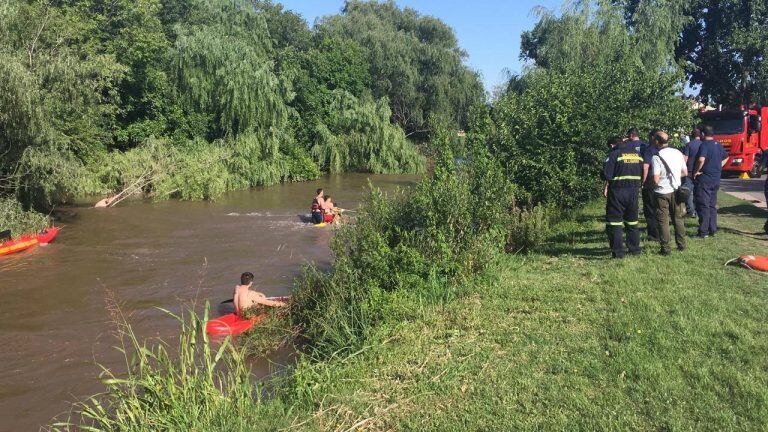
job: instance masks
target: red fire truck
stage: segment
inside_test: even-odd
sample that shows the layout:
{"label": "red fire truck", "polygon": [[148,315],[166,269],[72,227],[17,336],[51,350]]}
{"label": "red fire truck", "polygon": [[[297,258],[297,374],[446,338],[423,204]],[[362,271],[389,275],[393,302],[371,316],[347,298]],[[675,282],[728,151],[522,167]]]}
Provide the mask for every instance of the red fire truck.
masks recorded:
{"label": "red fire truck", "polygon": [[714,129],[715,139],[723,145],[729,155],[727,162],[723,169],[724,174],[728,173],[739,174],[747,173],[752,178],[759,177],[764,167],[760,166],[760,152],[768,149],[768,107],[749,107],[743,106],[736,110],[702,110],[699,114],[702,124],[711,125]]}

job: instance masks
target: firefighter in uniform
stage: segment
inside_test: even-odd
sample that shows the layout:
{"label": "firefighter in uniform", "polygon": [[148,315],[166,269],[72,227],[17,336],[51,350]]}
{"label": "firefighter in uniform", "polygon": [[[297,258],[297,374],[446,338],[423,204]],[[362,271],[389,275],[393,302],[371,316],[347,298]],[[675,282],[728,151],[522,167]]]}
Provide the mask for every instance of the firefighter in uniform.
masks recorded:
{"label": "firefighter in uniform", "polygon": [[606,210],[607,233],[613,258],[623,258],[625,254],[623,241],[624,227],[627,229],[626,241],[629,252],[634,255],[641,253],[638,220],[639,191],[643,173],[643,158],[633,141],[613,142],[613,148],[605,162],[602,174],[603,179],[607,182],[605,194],[607,199]]}

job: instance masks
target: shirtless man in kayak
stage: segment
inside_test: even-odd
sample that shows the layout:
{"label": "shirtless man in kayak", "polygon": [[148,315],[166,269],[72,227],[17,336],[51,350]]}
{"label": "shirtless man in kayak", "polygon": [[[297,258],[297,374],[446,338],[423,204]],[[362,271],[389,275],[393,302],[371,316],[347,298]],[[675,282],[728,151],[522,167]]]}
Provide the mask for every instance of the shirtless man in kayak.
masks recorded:
{"label": "shirtless man in kayak", "polygon": [[339,224],[340,220],[340,216],[341,210],[335,206],[330,195],[324,195],[324,208],[323,206],[324,213],[324,217],[323,222],[330,223]]}
{"label": "shirtless man in kayak", "polygon": [[326,205],[324,199],[324,192],[322,188],[316,190],[317,196],[313,199],[311,209],[311,215],[312,223],[319,224],[323,222],[324,216],[324,210]]}
{"label": "shirtless man in kayak", "polygon": [[241,283],[235,287],[233,298],[234,305],[236,314],[240,315],[242,311],[259,304],[270,306],[285,306],[285,302],[269,300],[263,293],[249,290],[253,284],[254,276],[251,272],[246,272],[241,275]]}

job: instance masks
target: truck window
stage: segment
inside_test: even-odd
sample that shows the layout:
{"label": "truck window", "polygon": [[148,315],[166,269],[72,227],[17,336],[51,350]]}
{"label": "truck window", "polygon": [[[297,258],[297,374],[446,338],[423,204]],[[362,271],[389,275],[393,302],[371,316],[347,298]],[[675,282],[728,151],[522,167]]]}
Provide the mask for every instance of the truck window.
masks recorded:
{"label": "truck window", "polygon": [[722,119],[710,120],[706,122],[706,123],[711,125],[714,129],[714,133],[717,135],[724,135],[739,134],[744,132],[744,118],[733,118],[731,119]]}

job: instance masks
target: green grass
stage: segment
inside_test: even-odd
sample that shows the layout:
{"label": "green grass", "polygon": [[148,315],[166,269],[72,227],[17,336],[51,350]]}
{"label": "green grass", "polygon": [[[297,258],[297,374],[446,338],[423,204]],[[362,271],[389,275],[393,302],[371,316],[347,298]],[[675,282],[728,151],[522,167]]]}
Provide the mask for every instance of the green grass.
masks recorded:
{"label": "green grass", "polygon": [[[241,351],[200,342],[201,321],[195,317],[181,329],[179,359],[169,356],[164,345],[139,342],[128,327],[122,327],[123,348],[137,353],[131,375],[118,379],[107,372],[108,392],[76,408],[69,420],[99,430],[300,430],[377,431],[394,430],[433,431],[539,430],[764,430],[768,420],[768,276],[736,267],[723,267],[724,262],[741,254],[766,252],[768,236],[758,234],[767,213],[741,201],[721,196],[721,232],[716,238],[689,241],[689,250],[666,257],[657,256],[658,244],[645,244],[644,255],[619,261],[609,259],[600,203],[592,205],[573,219],[559,223],[548,241],[536,254],[503,256],[461,293],[459,299],[436,305],[422,300],[413,292],[390,296],[389,311],[399,311],[367,331],[366,346],[351,354],[337,354],[314,361],[302,355],[294,368],[265,387],[256,386],[247,370]],[[78,429],[65,421],[53,427],[59,430]],[[261,400],[262,389],[270,396]]]}
{"label": "green grass", "polygon": [[291,422],[300,429],[432,430],[762,430],[768,421],[768,276],[722,264],[740,254],[766,252],[768,237],[750,235],[761,229],[766,213],[743,202],[724,195],[721,199],[721,233],[715,239],[689,240],[689,250],[665,258],[657,255],[658,244],[646,244],[644,255],[621,261],[610,260],[599,205],[592,206],[573,222],[562,223],[550,243],[539,254],[503,257],[495,272],[468,289],[469,295],[443,307],[422,307],[409,302],[413,319],[380,327],[371,339],[379,341],[356,355],[317,364],[300,364],[295,372],[292,393],[281,399],[298,403]]}

